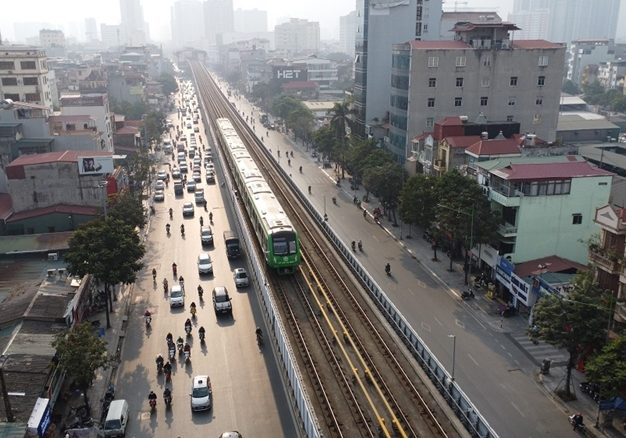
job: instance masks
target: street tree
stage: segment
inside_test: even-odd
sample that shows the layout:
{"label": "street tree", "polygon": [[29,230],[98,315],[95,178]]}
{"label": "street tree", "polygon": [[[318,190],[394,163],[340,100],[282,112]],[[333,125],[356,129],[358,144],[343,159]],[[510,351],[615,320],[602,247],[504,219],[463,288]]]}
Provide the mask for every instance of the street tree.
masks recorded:
{"label": "street tree", "polygon": [[533,319],[534,327],[528,332],[532,337],[540,339],[559,348],[565,349],[569,355],[566,367],[565,389],[563,396],[568,400],[572,398],[571,385],[571,372],[581,354],[601,348],[604,344],[607,336],[607,323],[610,313],[612,298],[611,294],[601,289],[593,280],[593,273],[589,271],[577,275],[573,281],[572,288],[566,299],[554,294],[543,296],[535,305],[533,311]]}
{"label": "street tree", "polygon": [[142,186],[144,182],[150,182],[150,178],[152,173],[152,169],[153,163],[145,148],[141,148],[134,154],[129,154],[123,164],[128,176],[130,189],[133,193],[142,191]]}
{"label": "street tree", "polygon": [[571,80],[567,80],[563,83],[562,90],[564,92],[573,95],[579,95],[581,91],[579,87]]}
{"label": "street tree", "polygon": [[321,154],[323,158],[329,158],[333,159],[335,150],[335,139],[334,134],[331,128],[327,126],[324,126],[319,129],[313,134],[313,140],[314,148]]}
{"label": "street tree", "polygon": [[145,212],[142,203],[141,198],[134,193],[129,191],[123,191],[125,192],[118,193],[108,199],[108,204],[109,206],[107,212],[108,217],[112,219],[117,219],[130,225],[134,228],[135,227],[143,228],[146,222]]}
{"label": "street tree", "polygon": [[163,92],[166,95],[177,92],[178,90],[178,86],[175,78],[172,74],[168,73],[162,73],[159,77],[158,81],[162,84]]}
{"label": "street tree", "polygon": [[437,179],[437,189],[439,201],[436,208],[436,222],[440,232],[448,238],[450,246],[450,265],[448,269],[452,270],[452,260],[456,248],[462,247],[465,251],[465,259],[468,264],[468,255],[473,245],[490,242],[493,238],[499,222],[497,214],[491,210],[490,204],[476,181],[462,175],[458,171],[454,170],[444,174]]}
{"label": "street tree", "polygon": [[52,347],[56,349],[56,353],[58,360],[58,366],[65,370],[81,390],[84,398],[84,402],[89,414],[91,409],[87,394],[87,390],[93,382],[96,370],[107,366],[109,362],[107,355],[106,343],[102,340],[95,336],[91,323],[85,322],[76,325],[69,330],[58,333],[52,343]]}
{"label": "street tree", "polygon": [[622,333],[619,337],[613,339],[595,356],[585,364],[585,370],[587,378],[600,386],[601,399],[610,399],[621,394],[626,387],[626,333]]}
{"label": "street tree", "polygon": [[144,122],[145,132],[146,138],[149,144],[160,141],[164,129],[165,123],[165,118],[164,114],[160,111],[150,111],[146,116]]}
{"label": "street tree", "polygon": [[349,116],[354,113],[348,102],[345,101],[340,103],[335,103],[333,107],[329,112],[331,116],[330,125],[334,132],[336,140],[336,145],[340,148],[337,155],[341,166],[342,178],[344,177],[345,173],[347,146],[347,131],[346,129],[350,121]]}
{"label": "street tree", "polygon": [[404,173],[404,169],[399,165],[395,163],[387,163],[383,165],[374,167],[369,167],[365,170],[364,175],[363,183],[366,189],[378,197],[386,211],[389,219],[393,221],[395,227],[397,224],[396,211],[399,195],[401,191],[403,182],[405,178]]}
{"label": "street tree", "polygon": [[145,253],[145,248],[133,226],[114,218],[102,218],[81,225],[74,233],[69,242],[69,248],[64,256],[69,274],[81,276],[92,274],[98,281],[104,285],[104,292],[109,305],[106,309],[107,328],[111,327],[109,313],[112,309],[110,287],[120,283],[130,284],[135,282],[137,272],[143,268],[141,260]]}
{"label": "street tree", "polygon": [[314,125],[314,117],[313,113],[300,102],[300,104],[294,111],[290,112],[285,120],[288,127],[293,130],[296,139],[300,139],[307,142],[311,138]]}
{"label": "street tree", "polygon": [[430,228],[436,217],[436,209],[438,201],[437,184],[436,178],[432,176],[422,174],[418,174],[408,179],[401,190],[400,197],[400,208],[399,210],[401,219],[408,224],[420,226],[425,229]]}

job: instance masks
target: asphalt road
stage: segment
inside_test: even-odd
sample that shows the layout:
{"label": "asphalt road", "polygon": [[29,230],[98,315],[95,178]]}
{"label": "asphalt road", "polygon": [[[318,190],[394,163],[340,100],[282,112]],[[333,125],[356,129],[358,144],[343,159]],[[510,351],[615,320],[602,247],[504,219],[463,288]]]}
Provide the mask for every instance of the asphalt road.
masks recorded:
{"label": "asphalt road", "polygon": [[[226,257],[222,234],[228,227],[228,216],[221,199],[218,173],[217,184],[208,185],[203,181],[208,207],[213,214],[214,247],[208,247],[214,266],[214,276],[199,276],[195,259],[201,251],[199,216],[208,224],[208,213],[197,207],[193,218],[182,218],[182,202],[193,202],[193,194],[185,190],[184,197],[175,198],[171,181],[166,191],[165,203],[156,203],[156,215],[150,220],[144,271],[135,285],[135,297],[122,356],[122,362],[117,381],[117,397],[128,400],[130,407],[130,419],[127,431],[128,437],[178,437],[219,436],[223,431],[238,430],[245,437],[295,436],[295,430],[275,361],[267,345],[262,351],[257,347],[254,332],[257,325],[262,326],[255,294],[251,287],[236,290],[231,271],[236,267],[246,267],[244,258],[231,264]],[[171,332],[175,338],[184,334],[184,321],[190,316],[189,306],[192,301],[197,303],[198,317],[193,329],[191,364],[186,366],[177,361],[173,368],[172,382],[173,404],[168,411],[163,402],[164,376],[157,376],[155,358],[160,352],[166,358],[166,333]],[[214,406],[210,412],[191,413],[189,396],[193,375],[209,374],[212,385]],[[175,280],[171,268],[173,262],[177,262],[179,274],[185,278],[185,309],[171,310],[162,285],[163,277],[167,278],[171,286]],[[214,286],[226,286],[232,298],[233,317],[217,317],[212,308],[211,291]],[[146,398],[151,389],[159,396],[156,412],[151,414]],[[142,315],[147,308],[153,315],[151,329],[146,330]],[[200,346],[197,331],[201,325],[206,329],[206,346]],[[197,293],[198,283],[204,288],[204,301],[200,303]],[[154,266],[158,271],[157,282],[153,283],[150,272]],[[171,223],[171,237],[166,236],[165,223]],[[180,224],[185,224],[186,237],[181,237]],[[171,222],[167,214],[170,207],[175,211]],[[172,115],[172,120],[178,121],[177,115]]]}
{"label": "asphalt road", "polygon": [[[381,285],[413,327],[448,370],[452,370],[453,340],[449,335],[456,335],[455,379],[495,430],[502,437],[575,437],[560,406],[550,399],[542,386],[536,383],[534,375],[538,367],[503,333],[495,330],[483,321],[477,310],[453,294],[422,265],[411,256],[390,236],[369,217],[366,221],[352,202],[352,194],[346,190],[347,182],[339,189],[334,185],[334,169],[322,169],[301,146],[293,147],[283,134],[273,131],[267,132],[258,122],[260,111],[254,108],[257,134],[265,136],[264,141],[304,193],[309,185],[312,189],[311,201],[321,213],[327,212],[331,226],[347,242],[362,240],[364,249],[359,258],[372,277]],[[251,107],[247,101],[232,97],[237,109],[250,116]],[[393,277],[387,277],[383,268],[388,261],[392,265]],[[285,157],[286,150],[294,150],[294,155],[289,166]],[[303,166],[303,173],[299,174],[298,167]],[[334,196],[338,205],[331,203]],[[278,159],[278,149],[282,152]]]}

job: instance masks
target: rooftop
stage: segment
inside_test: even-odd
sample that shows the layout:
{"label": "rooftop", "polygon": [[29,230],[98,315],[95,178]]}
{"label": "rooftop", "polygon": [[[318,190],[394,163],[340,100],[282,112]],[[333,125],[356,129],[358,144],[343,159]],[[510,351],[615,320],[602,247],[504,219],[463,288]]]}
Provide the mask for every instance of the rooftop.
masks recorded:
{"label": "rooftop", "polygon": [[[4,236],[0,236],[0,241],[1,255],[35,253],[64,250],[69,247],[68,243],[74,232],[54,232],[56,233],[36,234],[31,234]],[[0,286],[0,293],[2,292]]]}
{"label": "rooftop", "polygon": [[312,111],[328,111],[332,110],[332,109],[336,103],[339,103],[336,101],[304,101],[303,103],[306,107]]}
{"label": "rooftop", "polygon": [[503,138],[505,139],[495,139],[479,140],[466,149],[466,152],[475,157],[482,156],[507,155],[517,155],[521,154],[521,150],[516,139],[513,138],[509,139]]}
{"label": "rooftop", "polygon": [[554,255],[546,257],[515,264],[515,274],[520,277],[525,277],[533,275],[542,275],[549,272],[554,273],[569,271],[572,273],[579,271],[586,270],[585,266],[573,261]]}
{"label": "rooftop", "polygon": [[92,116],[86,115],[57,115],[53,116],[50,116],[48,120],[49,120],[50,123],[59,122],[78,122],[83,121],[87,122],[93,120]]}
{"label": "rooftop", "polygon": [[96,216],[100,210],[96,207],[78,205],[71,205],[59,204],[57,205],[18,212],[12,215],[6,222],[9,223],[17,222],[22,220],[54,214],[77,215],[92,216]]}
{"label": "rooftop", "polygon": [[471,31],[480,28],[497,28],[509,30],[522,30],[513,23],[509,22],[504,22],[500,20],[497,21],[493,20],[469,20],[471,21],[457,22],[452,30],[456,32],[460,32]]}
{"label": "rooftop", "polygon": [[519,163],[528,164],[559,163],[575,161],[585,161],[582,156],[564,155],[554,155],[556,156],[536,157],[529,156],[517,157],[498,158],[486,161],[476,163],[477,167],[481,168],[487,171],[496,170],[503,168],[511,164],[517,164]]}
{"label": "rooftop", "polygon": [[578,131],[587,130],[610,129],[620,129],[618,126],[609,121],[602,115],[590,112],[581,111],[579,112],[563,112],[559,113],[557,125],[557,131]]}
{"label": "rooftop", "polygon": [[610,168],[621,169],[622,171],[626,171],[626,144],[622,143],[604,143],[602,144],[597,144],[587,145],[579,147],[579,154],[593,162],[600,163],[604,166],[610,166]]}
{"label": "rooftop", "polygon": [[504,179],[512,181],[527,180],[537,180],[554,179],[577,178],[607,176],[612,176],[613,173],[593,166],[589,163],[585,161],[571,161],[573,162],[549,163],[511,163],[507,166],[496,170],[492,170],[491,173]]}
{"label": "rooftop", "polygon": [[22,155],[7,165],[7,168],[13,166],[22,166],[43,164],[59,162],[78,162],[78,157],[87,156],[111,156],[111,152],[99,151],[89,151],[69,150],[67,151],[51,152],[40,154],[34,154]]}
{"label": "rooftop", "polygon": [[466,148],[481,140],[481,137],[477,135],[471,135],[469,136],[448,136],[443,139],[450,147],[457,148]]}

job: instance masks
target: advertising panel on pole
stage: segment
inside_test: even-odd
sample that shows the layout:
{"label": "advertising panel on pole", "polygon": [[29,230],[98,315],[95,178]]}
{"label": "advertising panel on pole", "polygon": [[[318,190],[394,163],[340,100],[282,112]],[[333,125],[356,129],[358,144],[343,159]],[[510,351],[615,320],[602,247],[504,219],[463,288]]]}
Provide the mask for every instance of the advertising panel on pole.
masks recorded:
{"label": "advertising panel on pole", "polygon": [[114,169],[112,156],[86,156],[84,157],[78,157],[78,166],[80,175],[90,175],[105,174],[112,173]]}

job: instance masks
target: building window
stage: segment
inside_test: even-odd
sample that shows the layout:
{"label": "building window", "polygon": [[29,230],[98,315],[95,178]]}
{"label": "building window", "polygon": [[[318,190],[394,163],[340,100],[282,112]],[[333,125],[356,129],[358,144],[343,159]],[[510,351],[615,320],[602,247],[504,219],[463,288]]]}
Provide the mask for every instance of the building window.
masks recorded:
{"label": "building window", "polygon": [[507,115],[506,117],[506,121],[508,122],[512,122],[514,120],[514,116],[512,115]]}
{"label": "building window", "polygon": [[516,98],[514,97],[509,97],[508,102],[508,106],[515,106],[516,102]]}
{"label": "building window", "polygon": [[510,86],[517,86],[518,78],[517,76],[514,76],[510,77]]}
{"label": "building window", "polygon": [[483,87],[485,88],[490,86],[490,79],[488,78],[482,78],[481,81],[481,87]]}
{"label": "building window", "polygon": [[439,59],[439,57],[434,56],[432,57],[428,57],[428,67],[430,68],[434,68],[438,67]]}
{"label": "building window", "polygon": [[545,85],[545,76],[538,76],[537,81],[537,85],[540,86],[540,87]]}
{"label": "building window", "polygon": [[38,78],[36,77],[24,77],[23,80],[23,84],[26,85],[38,85]]}
{"label": "building window", "polygon": [[26,92],[25,97],[26,102],[35,102],[39,101],[39,94],[37,93],[27,93]]}
{"label": "building window", "polygon": [[14,70],[15,68],[15,66],[14,61],[0,61],[0,70]]}
{"label": "building window", "polygon": [[17,78],[13,77],[4,77],[6,78],[2,78],[2,85],[5,86],[17,86]]}
{"label": "building window", "polygon": [[543,103],[543,98],[540,96],[536,98],[536,105],[542,105]]}
{"label": "building window", "polygon": [[426,127],[428,128],[432,128],[434,125],[434,118],[431,117],[426,119]]}
{"label": "building window", "polygon": [[432,87],[436,87],[436,78],[429,78],[428,82],[428,86],[432,88]]}
{"label": "building window", "polygon": [[22,70],[36,70],[36,62],[34,61],[21,61],[20,64]]}
{"label": "building window", "polygon": [[576,214],[572,214],[572,224],[577,225],[582,224],[582,214],[578,213],[574,213]]}
{"label": "building window", "polygon": [[541,123],[541,114],[537,113],[535,113],[533,117],[533,122],[534,124],[538,124]]}
{"label": "building window", "polygon": [[416,28],[415,33],[416,33],[416,37],[421,37],[422,33],[422,24],[421,22],[417,22],[416,24]]}
{"label": "building window", "polygon": [[427,107],[432,108],[435,106],[435,98],[428,98],[427,103]]}
{"label": "building window", "polygon": [[13,93],[4,93],[4,99],[9,99],[13,101],[20,101],[20,97],[19,94]]}
{"label": "building window", "polygon": [[464,56],[457,56],[456,59],[456,67],[465,67],[466,65],[466,57]]}
{"label": "building window", "polygon": [[480,99],[480,105],[483,106],[487,106],[488,102],[488,97],[486,96],[482,96]]}
{"label": "building window", "polygon": [[462,97],[455,97],[454,102],[454,106],[457,107],[461,107],[462,105]]}
{"label": "building window", "polygon": [[543,67],[548,66],[548,56],[544,55],[538,57],[538,66]]}
{"label": "building window", "polygon": [[456,78],[456,87],[463,87],[463,84],[464,80],[461,76],[461,78]]}

